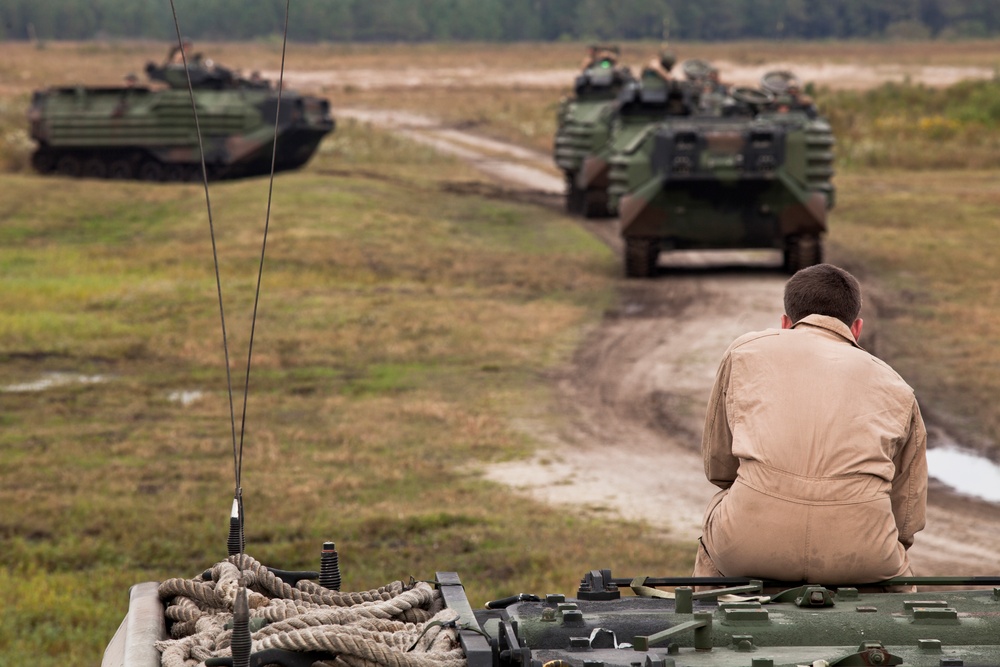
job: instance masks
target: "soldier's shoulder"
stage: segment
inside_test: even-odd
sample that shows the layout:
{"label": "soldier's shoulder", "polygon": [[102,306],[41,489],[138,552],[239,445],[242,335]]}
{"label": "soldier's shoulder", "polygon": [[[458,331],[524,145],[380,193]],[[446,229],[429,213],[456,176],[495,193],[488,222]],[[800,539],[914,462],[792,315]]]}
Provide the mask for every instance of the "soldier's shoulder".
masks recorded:
{"label": "soldier's shoulder", "polygon": [[782,329],[773,328],[745,333],[733,341],[729,347],[728,353],[730,352],[765,339],[781,335]]}
{"label": "soldier's shoulder", "polygon": [[866,351],[872,361],[881,372],[885,373],[887,377],[891,377],[906,385],[909,386],[898,372],[887,362],[871,353]]}

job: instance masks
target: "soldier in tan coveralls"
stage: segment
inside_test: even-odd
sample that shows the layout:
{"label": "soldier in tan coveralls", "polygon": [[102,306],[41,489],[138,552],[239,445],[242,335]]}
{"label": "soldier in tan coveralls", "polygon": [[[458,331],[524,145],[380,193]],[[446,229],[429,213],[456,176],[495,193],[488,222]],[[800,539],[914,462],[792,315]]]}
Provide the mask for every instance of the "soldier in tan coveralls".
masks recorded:
{"label": "soldier in tan coveralls", "polygon": [[926,433],[914,392],[893,369],[861,348],[857,341],[862,331],[860,287],[854,276],[836,267],[824,263],[798,271],[786,284],[781,328],[745,334],[731,344],[721,363],[709,403],[703,440],[704,467],[709,481],[721,488],[707,508],[694,576],[746,576],[823,584],[867,583],[912,574],[907,554],[916,533],[924,527],[927,483]]}

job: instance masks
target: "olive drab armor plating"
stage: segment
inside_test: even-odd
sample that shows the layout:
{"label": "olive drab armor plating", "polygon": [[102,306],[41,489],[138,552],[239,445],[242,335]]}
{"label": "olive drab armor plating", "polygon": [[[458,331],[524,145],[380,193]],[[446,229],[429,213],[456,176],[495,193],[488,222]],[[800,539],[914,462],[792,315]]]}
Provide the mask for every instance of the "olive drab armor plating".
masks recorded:
{"label": "olive drab armor plating", "polygon": [[[31,161],[37,172],[74,177],[176,181],[201,180],[201,157],[184,64],[167,63],[159,67],[152,63],[145,68],[153,86],[137,86],[133,77],[120,87],[60,87],[35,92],[28,114],[31,138],[38,144]],[[245,177],[270,173],[277,115],[276,171],[295,169],[306,163],[316,150],[322,138],[335,128],[327,100],[286,90],[279,95],[270,83],[255,76],[245,79],[209,61],[193,58],[189,65],[204,147],[206,168],[210,179]]]}
{"label": "olive drab armor plating", "polygon": [[628,68],[619,66],[615,60],[608,58],[589,61],[587,67],[576,77],[573,97],[563,99],[558,109],[558,126],[554,144],[554,161],[565,176],[567,185],[566,211],[592,217],[606,215],[606,182],[585,173],[585,160],[608,142],[617,106],[617,98],[622,88],[632,81],[633,77]]}
{"label": "olive drab armor plating", "polygon": [[[822,242],[827,229],[827,213],[834,206],[833,165],[834,138],[829,123],[817,114],[810,101],[799,98],[799,104],[785,104],[766,85],[762,89],[733,88],[717,104],[703,105],[701,97],[684,99],[685,112],[668,115],[642,128],[631,142],[619,144],[610,157],[608,207],[617,213],[625,246],[625,275],[640,278],[654,274],[659,253],[668,250],[768,248],[783,250],[784,268],[790,273],[823,261]],[[765,74],[765,84],[779,77]],[[796,88],[785,85],[783,96]]]}
{"label": "olive drab armor plating", "polygon": [[696,249],[777,249],[783,252],[783,266],[789,273],[822,261],[828,211],[834,207],[833,164],[834,137],[829,123],[822,118],[792,72],[776,71],[763,75],[760,88],[731,87],[719,82],[719,72],[705,60],[694,59],[683,62],[681,79],[649,64],[637,78],[623,79],[615,99],[610,100],[611,86],[601,88],[601,96],[578,84],[576,97],[561,104],[554,156],[567,179],[566,209],[590,217],[617,217],[625,245],[624,268],[627,277],[646,277],[655,274],[660,251]]}
{"label": "olive drab armor plating", "polygon": [[[927,586],[980,586],[980,590],[924,590],[918,593],[872,592],[882,587],[785,583],[736,578],[648,577],[613,577],[611,570],[592,570],[583,576],[575,596],[519,594],[487,603],[486,608],[473,610],[457,572],[436,572],[432,582],[396,582],[369,592],[341,593],[314,583],[320,573],[274,571],[245,556],[234,556],[192,579],[138,584],[132,588],[128,613],[104,654],[103,667],[159,667],[163,665],[193,664],[211,654],[206,665],[233,665],[228,646],[230,632],[223,627],[233,614],[226,592],[240,560],[254,575],[250,666],[307,667],[317,661],[408,667],[630,667],[768,667],[882,665],[918,667],[1000,665],[1000,587],[1000,577],[900,578],[887,583]],[[371,632],[370,624],[391,621],[382,632]],[[218,622],[213,624],[213,605],[219,605]],[[410,622],[394,624],[395,614]],[[209,635],[214,626],[219,640]]]}

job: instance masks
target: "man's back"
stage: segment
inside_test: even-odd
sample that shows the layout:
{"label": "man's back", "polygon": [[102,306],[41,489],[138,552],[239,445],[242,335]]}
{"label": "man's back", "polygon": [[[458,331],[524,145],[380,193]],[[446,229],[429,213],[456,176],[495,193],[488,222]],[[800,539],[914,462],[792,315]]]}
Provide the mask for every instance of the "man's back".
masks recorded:
{"label": "man's back", "polygon": [[910,571],[905,551],[923,525],[926,486],[925,435],[913,391],[890,367],[859,348],[846,324],[832,317],[809,315],[792,328],[747,334],[733,343],[723,361],[709,407],[703,444],[707,478],[723,489],[707,510],[703,543],[719,571],[729,576],[754,576],[835,584],[881,580]]}
{"label": "man's back", "polygon": [[754,460],[791,474],[812,478],[864,474],[875,475],[890,483],[894,475],[892,460],[900,436],[908,432],[910,412],[915,399],[911,388],[888,366],[831,330],[808,323],[815,318],[822,325],[832,325],[815,315],[792,329],[771,331],[733,347],[729,419],[744,427],[734,429],[733,454],[739,458]]}

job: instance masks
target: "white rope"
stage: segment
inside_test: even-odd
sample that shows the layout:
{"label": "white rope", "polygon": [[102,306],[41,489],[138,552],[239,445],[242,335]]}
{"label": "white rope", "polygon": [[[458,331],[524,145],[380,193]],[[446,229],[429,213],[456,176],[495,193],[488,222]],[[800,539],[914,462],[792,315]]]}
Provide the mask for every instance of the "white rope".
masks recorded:
{"label": "white rope", "polygon": [[231,656],[232,630],[225,627],[232,622],[234,600],[241,572],[246,582],[252,627],[264,624],[252,636],[252,653],[273,648],[302,652],[329,652],[333,657],[323,663],[331,667],[468,667],[458,640],[457,612],[445,608],[440,592],[423,581],[409,587],[398,581],[378,589],[356,593],[332,591],[307,580],[293,588],[246,554],[238,554],[212,567],[212,579],[170,579],[160,584],[159,595],[166,605],[165,616],[170,622],[171,638],[157,643],[162,667],[195,667],[210,658]]}

